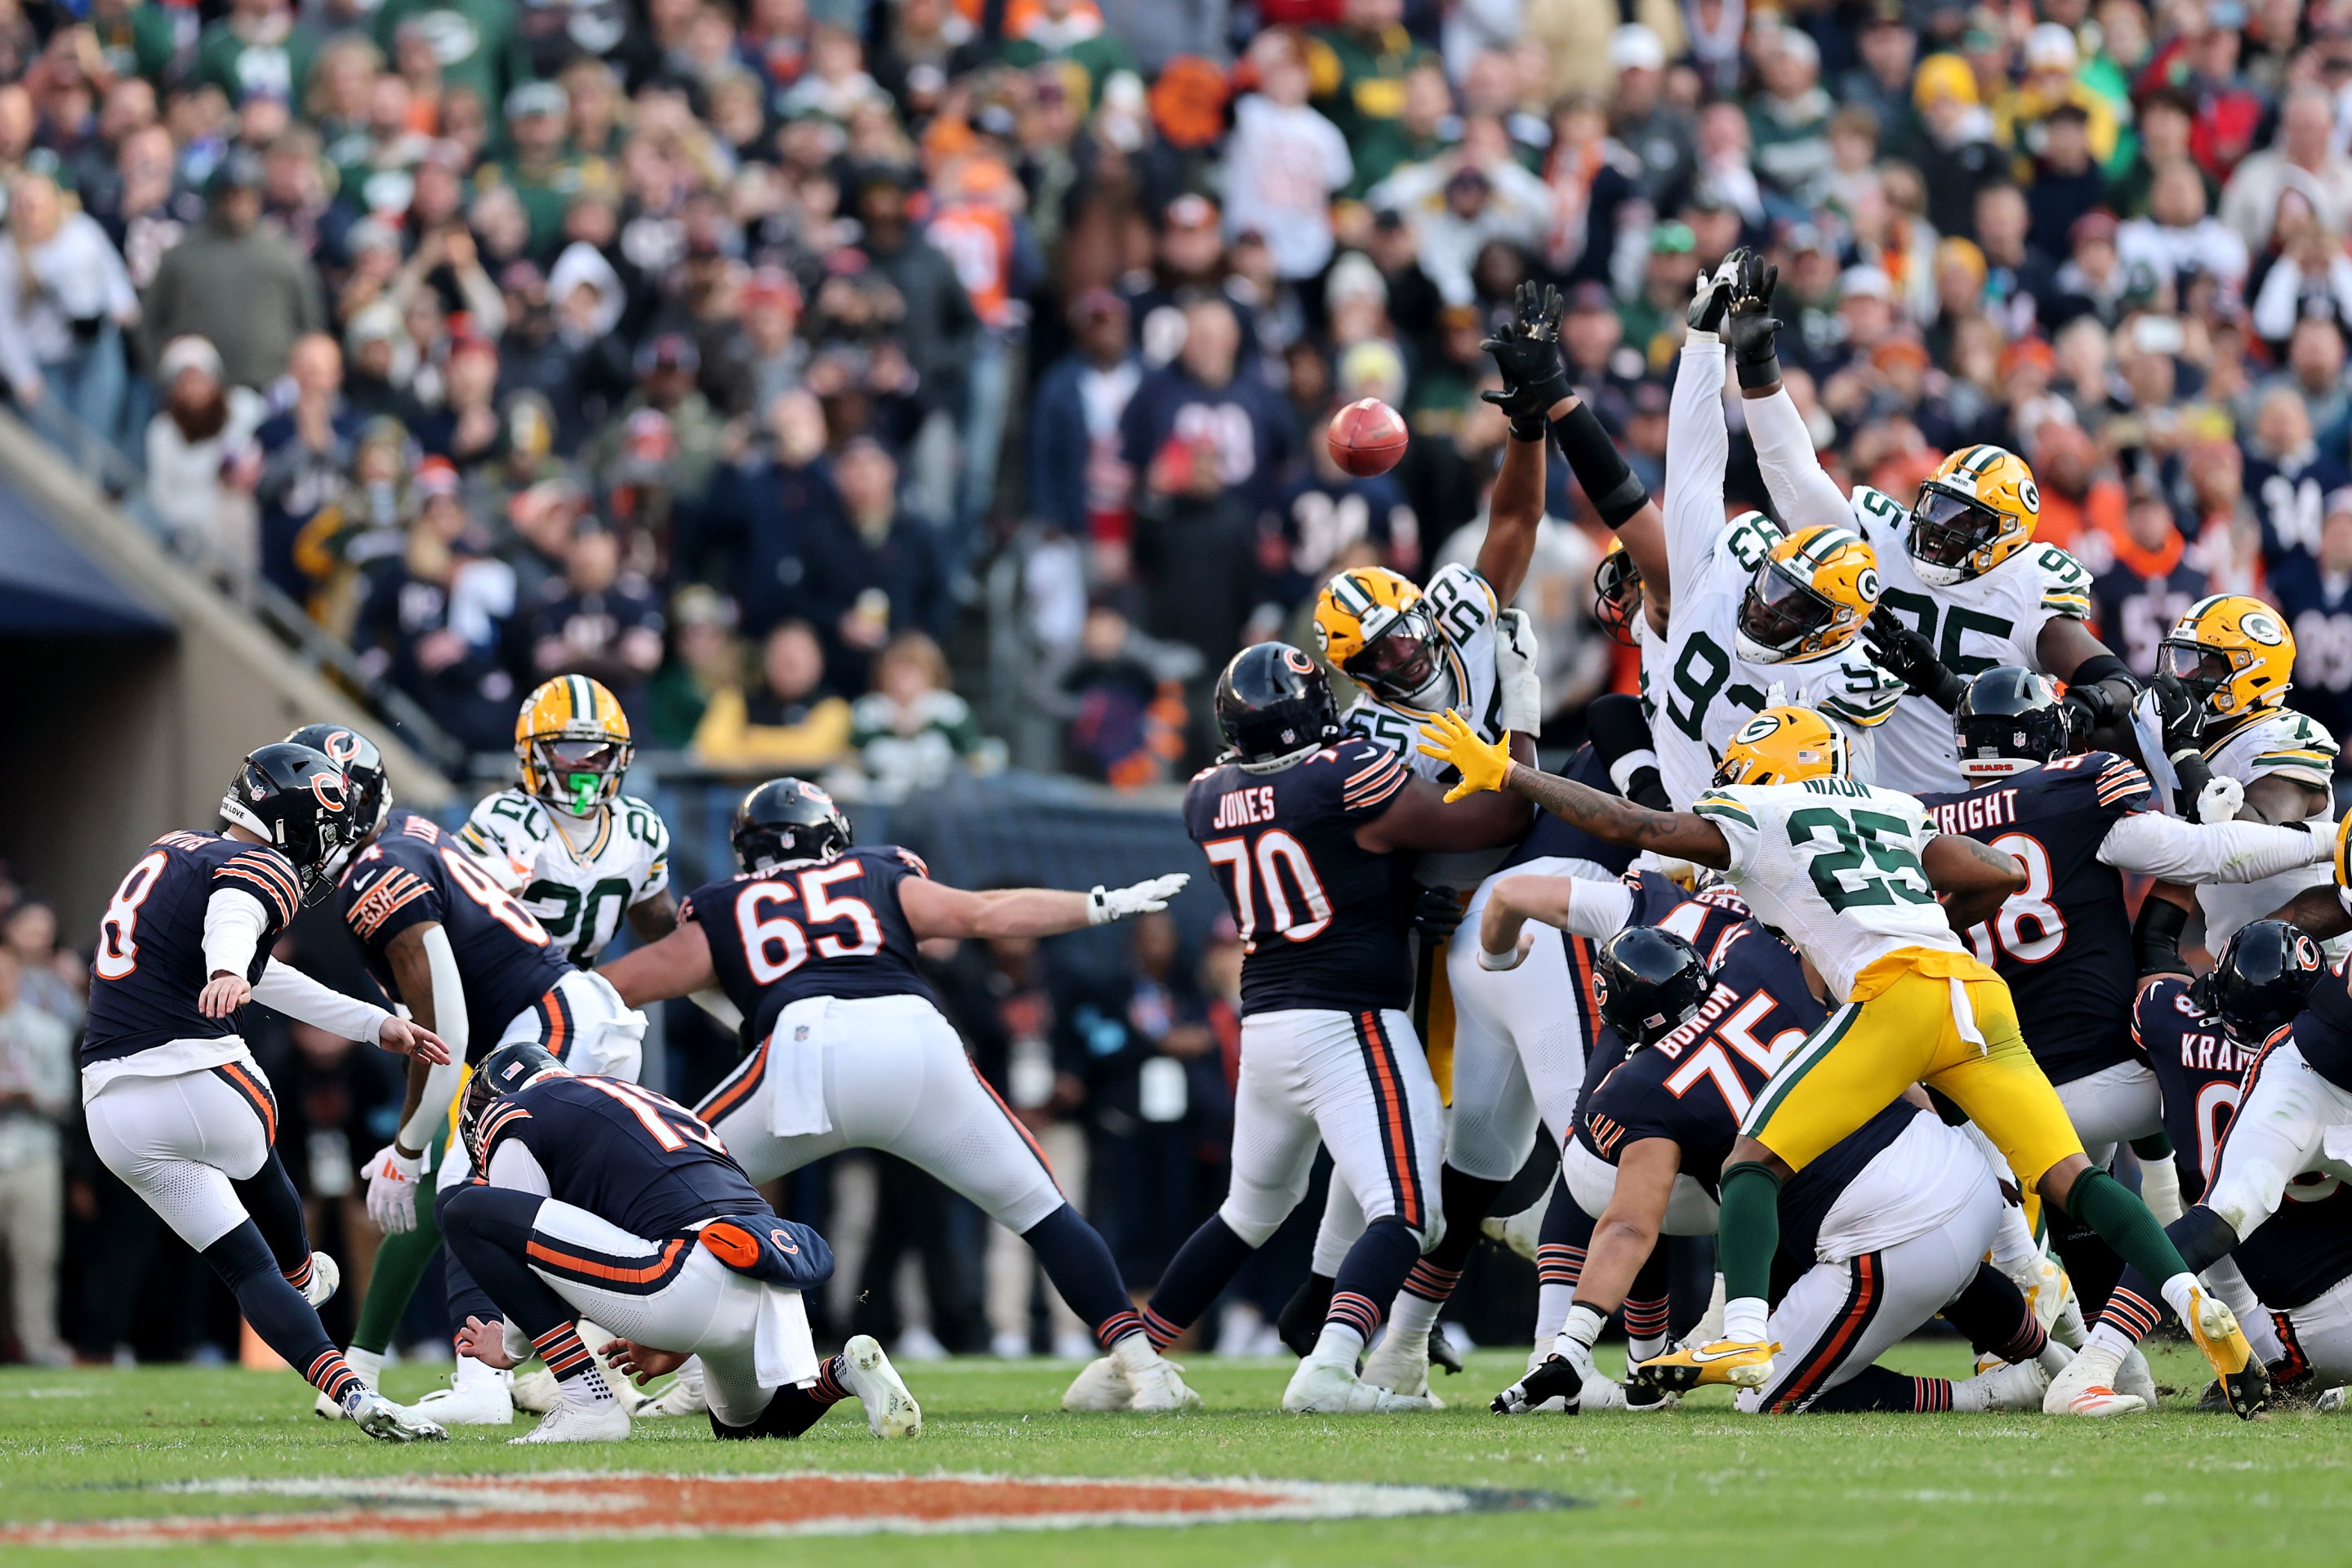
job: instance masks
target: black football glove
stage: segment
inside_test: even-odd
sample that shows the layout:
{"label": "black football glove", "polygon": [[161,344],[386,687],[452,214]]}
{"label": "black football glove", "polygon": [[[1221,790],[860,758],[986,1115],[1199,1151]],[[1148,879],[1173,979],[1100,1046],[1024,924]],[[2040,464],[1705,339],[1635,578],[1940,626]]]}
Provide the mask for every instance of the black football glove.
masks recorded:
{"label": "black football glove", "polygon": [[2093,681],[2071,685],[2061,700],[2071,735],[2087,743],[2096,729],[2127,721],[2127,704],[2119,703],[2103,683]]}
{"label": "black football glove", "polygon": [[1733,260],[1745,252],[1735,249],[1711,274],[1703,268],[1697,279],[1694,297],[1685,310],[1686,323],[1692,331],[1721,333],[1732,300]]}
{"label": "black football glove", "polygon": [[1744,390],[1768,389],[1781,382],[1781,373],[1777,355],[1777,334],[1782,324],[1771,315],[1772,300],[1777,288],[1777,268],[1752,250],[1740,249],[1727,258],[1723,269],[1732,273],[1727,336],[1731,346],[1738,380]]}
{"label": "black football glove", "polygon": [[1916,693],[1929,698],[1948,712],[1954,710],[1968,683],[1943,664],[1931,641],[1881,606],[1864,625],[1862,635],[1874,662]]}
{"label": "black football glove", "polygon": [[1514,438],[1537,442],[1545,438],[1549,411],[1571,393],[1558,343],[1562,303],[1558,289],[1526,281],[1517,289],[1516,322],[1482,342],[1481,348],[1494,357],[1504,379],[1504,388],[1482,392],[1482,398],[1501,407],[1510,417]]}
{"label": "black football glove", "polygon": [[2176,758],[2185,752],[2193,753],[2200,750],[2198,739],[2202,721],[2201,703],[2177,676],[2160,673],[2150,678],[2149,688],[2156,695],[2162,744],[2168,758]]}
{"label": "black football glove", "polygon": [[1454,890],[1442,887],[1416,886],[1413,897],[1412,921],[1414,928],[1424,942],[1437,942],[1446,941],[1461,922],[1465,905]]}

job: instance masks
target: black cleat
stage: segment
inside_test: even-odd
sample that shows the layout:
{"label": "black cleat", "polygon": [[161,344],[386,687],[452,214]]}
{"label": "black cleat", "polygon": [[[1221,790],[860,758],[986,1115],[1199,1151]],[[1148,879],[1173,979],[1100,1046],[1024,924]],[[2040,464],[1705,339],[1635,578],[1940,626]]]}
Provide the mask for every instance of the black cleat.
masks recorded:
{"label": "black cleat", "polygon": [[1465,1364],[1461,1351],[1452,1344],[1442,1324],[1433,1325],[1428,1341],[1428,1352],[1431,1364],[1441,1367],[1450,1375],[1461,1373]]}
{"label": "black cleat", "polygon": [[1523,1378],[1496,1396],[1489,1407],[1494,1414],[1515,1415],[1530,1413],[1555,1397],[1563,1398],[1567,1414],[1578,1414],[1583,1384],[1581,1376],[1566,1358],[1554,1353]]}

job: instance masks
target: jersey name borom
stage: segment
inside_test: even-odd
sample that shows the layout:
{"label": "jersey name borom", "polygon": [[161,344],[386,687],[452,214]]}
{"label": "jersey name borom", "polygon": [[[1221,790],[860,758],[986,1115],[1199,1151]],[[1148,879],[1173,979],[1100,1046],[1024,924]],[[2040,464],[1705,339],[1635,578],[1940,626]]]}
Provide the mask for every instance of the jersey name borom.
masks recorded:
{"label": "jersey name borom", "polygon": [[[1771,687],[1781,688],[1779,700],[1815,708],[1844,728],[1855,758],[1854,776],[1871,782],[1872,732],[1892,714],[1905,688],[1871,661],[1858,639],[1832,653],[1804,660],[1757,664],[1738,656],[1735,626],[1751,575],[1782,535],[1762,514],[1749,514],[1736,526],[1724,529],[1702,557],[1694,583],[1675,582],[1669,622],[1671,655],[1663,689],[1648,693],[1656,710],[1652,730],[1671,729],[1681,742],[1697,743],[1677,759],[1675,778],[1666,778],[1663,750],[1661,773],[1672,802],[1681,810],[1704,792],[1729,739],[1750,719],[1772,703]],[[1706,776],[1694,782],[1689,773],[1703,752]]]}
{"label": "jersey name borom", "polygon": [[1850,994],[1858,973],[1879,958],[1908,947],[1966,951],[1948,925],[1919,858],[1937,833],[1918,801],[1908,795],[1832,776],[1786,784],[1730,786],[1711,790],[1691,808],[1717,825],[1730,848],[1729,879],[1762,923],[1780,931],[1809,958],[1841,999]]}
{"label": "jersey name borom", "polygon": [[[1934,644],[1944,665],[1964,679],[2000,664],[2040,669],[2039,638],[2053,617],[2088,618],[2091,577],[2071,554],[2053,545],[2030,542],[1982,575],[1948,586],[1929,587],[1917,577],[1908,552],[1909,511],[1891,497],[1868,486],[1856,486],[1850,499],[1854,523],[1878,556],[1883,606]],[[1912,793],[1966,790],[1969,783],[1958,768],[1951,716],[1925,696],[1904,695],[1876,736],[1878,784]]]}
{"label": "jersey name borom", "polygon": [[460,847],[476,857],[529,910],[573,964],[586,968],[617,932],[628,909],[663,891],[668,886],[668,833],[658,813],[642,799],[623,795],[601,809],[593,837],[585,848],[574,848],[547,805],[520,788],[509,787],[482,799],[456,837]]}

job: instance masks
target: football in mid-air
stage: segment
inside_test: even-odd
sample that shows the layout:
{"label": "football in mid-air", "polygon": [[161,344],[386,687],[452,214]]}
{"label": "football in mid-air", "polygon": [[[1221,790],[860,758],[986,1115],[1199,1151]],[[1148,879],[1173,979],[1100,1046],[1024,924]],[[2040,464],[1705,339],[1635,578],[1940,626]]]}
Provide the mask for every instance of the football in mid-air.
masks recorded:
{"label": "football in mid-air", "polygon": [[1349,475],[1367,477],[1387,472],[1400,460],[1408,445],[1408,432],[1401,416],[1386,403],[1369,396],[1342,407],[1331,417],[1326,437],[1332,461]]}

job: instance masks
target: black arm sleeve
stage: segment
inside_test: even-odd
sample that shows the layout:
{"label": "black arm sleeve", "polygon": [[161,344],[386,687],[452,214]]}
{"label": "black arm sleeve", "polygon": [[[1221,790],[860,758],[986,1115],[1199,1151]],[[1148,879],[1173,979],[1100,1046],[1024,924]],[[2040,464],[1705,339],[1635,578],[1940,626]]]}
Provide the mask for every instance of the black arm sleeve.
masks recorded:
{"label": "black arm sleeve", "polygon": [[1580,400],[1569,413],[1551,422],[1550,427],[1578,481],[1606,527],[1619,529],[1650,501],[1648,492],[1588,405]]}
{"label": "black arm sleeve", "polygon": [[2188,911],[2165,900],[2151,896],[2145,899],[2134,929],[2134,943],[2138,973],[2144,975],[2154,973],[2189,974],[2191,970],[2179,952],[2179,942],[2188,922]]}

